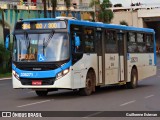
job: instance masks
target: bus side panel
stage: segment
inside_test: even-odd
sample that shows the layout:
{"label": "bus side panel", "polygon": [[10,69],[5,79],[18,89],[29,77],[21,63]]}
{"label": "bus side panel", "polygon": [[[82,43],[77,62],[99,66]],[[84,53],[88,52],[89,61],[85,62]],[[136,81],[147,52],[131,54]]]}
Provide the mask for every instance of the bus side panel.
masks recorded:
{"label": "bus side panel", "polygon": [[82,58],[73,65],[73,75],[74,73],[73,77],[74,75],[73,79],[73,83],[74,89],[79,88],[84,88],[86,83],[86,79],[87,73],[90,68],[94,68],[93,69],[95,72],[96,76],[96,80],[98,80],[97,77],[98,77],[97,73],[98,69],[96,68],[98,68],[97,63],[97,54],[84,54]]}
{"label": "bus side panel", "polygon": [[142,55],[144,54],[140,55],[139,54],[139,58],[142,58],[140,62],[139,61],[140,66],[139,64],[138,67],[139,72],[138,70],[139,80],[155,75],[156,75],[156,67],[154,63],[154,54],[153,53],[149,53],[147,54]]}
{"label": "bus side panel", "polygon": [[128,55],[128,78],[127,82],[130,82],[131,75],[131,71],[134,65],[135,67],[136,65],[138,72],[138,79],[141,80],[148,77],[155,75],[156,75],[156,67],[154,63],[154,54],[152,53],[136,54],[132,54],[132,53]]}

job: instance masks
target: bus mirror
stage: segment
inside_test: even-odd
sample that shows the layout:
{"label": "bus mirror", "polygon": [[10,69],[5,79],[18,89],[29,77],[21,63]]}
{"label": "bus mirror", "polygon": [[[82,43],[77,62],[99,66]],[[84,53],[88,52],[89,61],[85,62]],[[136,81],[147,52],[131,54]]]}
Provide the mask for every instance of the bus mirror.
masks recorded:
{"label": "bus mirror", "polygon": [[80,46],[80,40],[79,36],[75,36],[75,46],[78,47]]}
{"label": "bus mirror", "polygon": [[9,36],[7,36],[6,39],[5,44],[5,48],[8,49],[9,47]]}

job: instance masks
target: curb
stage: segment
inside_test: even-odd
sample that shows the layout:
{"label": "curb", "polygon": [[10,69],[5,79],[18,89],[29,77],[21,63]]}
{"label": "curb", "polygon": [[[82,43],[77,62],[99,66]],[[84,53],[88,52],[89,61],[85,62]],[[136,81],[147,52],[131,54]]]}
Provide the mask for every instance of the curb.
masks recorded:
{"label": "curb", "polygon": [[11,78],[0,78],[0,81],[7,80],[11,80],[13,78],[9,77]]}

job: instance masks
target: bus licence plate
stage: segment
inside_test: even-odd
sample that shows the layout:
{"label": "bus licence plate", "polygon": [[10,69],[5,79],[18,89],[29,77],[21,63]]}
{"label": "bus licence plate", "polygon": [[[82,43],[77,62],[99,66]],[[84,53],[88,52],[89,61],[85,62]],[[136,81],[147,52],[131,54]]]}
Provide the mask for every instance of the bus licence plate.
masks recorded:
{"label": "bus licence plate", "polygon": [[42,81],[38,80],[40,81],[32,81],[32,85],[42,85]]}

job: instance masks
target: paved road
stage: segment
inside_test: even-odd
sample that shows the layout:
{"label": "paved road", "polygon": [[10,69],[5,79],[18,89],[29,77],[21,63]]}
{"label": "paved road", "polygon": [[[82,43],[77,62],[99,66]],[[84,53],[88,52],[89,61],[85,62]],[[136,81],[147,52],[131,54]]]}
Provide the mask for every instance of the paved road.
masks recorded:
{"label": "paved road", "polygon": [[[81,96],[76,93],[78,92],[74,92],[67,90],[63,90],[56,92],[52,92],[47,96],[42,98],[37,96],[34,92],[34,91],[23,89],[25,90],[20,90],[12,89],[12,84],[11,80],[6,80],[0,81],[0,111],[160,111],[160,77],[160,66],[157,70],[157,75],[146,79],[141,81],[139,81],[139,87],[136,89],[125,89],[121,87],[117,87],[113,86],[107,87],[102,88],[94,94],[90,96]],[[92,113],[88,113],[81,118],[78,119],[85,119],[91,116],[103,114],[103,112],[95,112],[94,114]],[[160,118],[155,118],[153,119],[157,120]],[[70,120],[70,118],[66,118],[65,120],[68,119]],[[132,118],[132,120],[136,119],[137,118]],[[114,120],[116,119],[112,118],[110,118]],[[141,120],[145,119],[141,118]]]}

